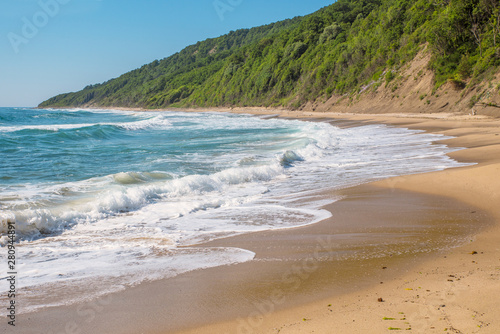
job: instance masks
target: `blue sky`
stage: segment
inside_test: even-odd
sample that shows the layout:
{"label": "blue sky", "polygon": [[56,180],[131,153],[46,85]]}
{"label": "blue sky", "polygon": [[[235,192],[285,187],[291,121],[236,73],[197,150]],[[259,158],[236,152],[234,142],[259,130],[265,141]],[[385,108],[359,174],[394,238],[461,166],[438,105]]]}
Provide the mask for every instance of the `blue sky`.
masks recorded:
{"label": "blue sky", "polygon": [[334,2],[333,0],[202,0],[183,1],[151,0],[0,0],[0,107],[31,107],[56,94],[79,90],[89,84],[99,83],[115,77],[157,59],[161,59],[179,51],[186,46],[211,37],[216,37],[240,28],[248,28],[311,13]]}

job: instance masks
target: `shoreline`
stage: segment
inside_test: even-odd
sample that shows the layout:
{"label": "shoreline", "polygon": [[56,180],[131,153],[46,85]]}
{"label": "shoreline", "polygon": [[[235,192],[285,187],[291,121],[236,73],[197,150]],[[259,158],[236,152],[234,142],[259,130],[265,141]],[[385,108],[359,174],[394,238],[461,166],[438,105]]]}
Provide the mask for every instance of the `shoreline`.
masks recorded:
{"label": "shoreline", "polygon": [[[463,333],[500,333],[500,325],[495,316],[500,313],[500,304],[494,296],[500,287],[500,211],[497,204],[500,200],[500,121],[493,119],[458,115],[451,118],[413,115],[355,115],[319,113],[308,113],[308,117],[302,118],[331,119],[341,120],[349,126],[353,124],[386,124],[456,137],[438,142],[453,147],[464,147],[465,149],[447,154],[460,162],[478,162],[474,166],[454,168],[443,171],[397,177],[370,184],[381,189],[391,189],[395,199],[399,190],[411,191],[428,196],[438,195],[454,199],[466,204],[481,208],[491,214],[495,224],[473,235],[470,242],[422,261],[409,268],[399,270],[389,281],[379,285],[375,284],[355,292],[348,292],[335,298],[326,298],[301,306],[278,312],[266,319],[262,319],[259,328],[255,333],[327,333],[334,327],[338,333],[385,333],[390,330],[410,330],[420,333],[446,332]],[[179,332],[184,334],[228,332],[228,328],[236,325],[234,321],[207,326],[191,331]],[[378,298],[383,298],[385,302],[378,302]]]}
{"label": "shoreline", "polygon": [[[500,273],[494,265],[500,265],[497,249],[494,242],[500,240],[499,226],[495,225],[476,235],[475,241],[447,252],[446,259],[436,255],[429,256],[419,256],[415,263],[399,263],[381,272],[374,269],[382,264],[371,260],[373,277],[350,292],[343,286],[337,289],[343,293],[333,293],[328,302],[320,296],[326,296],[321,282],[312,284],[312,290],[304,291],[303,299],[296,302],[288,302],[282,307],[273,309],[268,316],[264,316],[257,327],[246,328],[247,332],[264,333],[274,333],[278,331],[282,333],[309,332],[324,332],[333,326],[341,333],[355,333],[377,328],[375,333],[385,332],[392,323],[384,318],[392,314],[397,316],[400,311],[393,311],[401,307],[393,301],[403,298],[409,300],[413,297],[412,304],[422,296],[443,291],[453,292],[453,289],[435,288],[422,290],[419,297],[409,296],[410,292],[418,291],[415,287],[400,289],[407,282],[416,281],[424,277],[430,280],[427,285],[444,283],[432,276],[433,271],[449,266],[452,261],[456,265],[447,271],[452,272],[472,271],[477,274],[495,275]],[[449,155],[462,162],[480,162],[475,166],[458,168],[437,172],[404,176],[376,182],[370,185],[362,185],[347,190],[355,197],[363,192],[366,201],[371,201],[375,198],[381,199],[378,205],[382,208],[394,201],[394,197],[407,199],[405,210],[411,208],[416,199],[421,205],[441,201],[437,198],[450,200],[442,206],[450,210],[445,213],[455,218],[470,212],[471,208],[477,207],[494,216],[496,223],[500,217],[494,204],[498,203],[498,194],[494,189],[500,189],[500,184],[494,177],[498,172],[500,164],[500,138],[496,135],[500,130],[500,125],[498,121],[482,119],[476,122],[467,116],[458,116],[452,120],[437,119],[427,115],[423,118],[417,118],[418,115],[400,117],[385,115],[355,115],[318,113],[284,112],[276,110],[281,116],[286,118],[319,119],[337,119],[339,123],[343,122],[349,126],[373,123],[408,127],[436,133],[445,133],[458,138],[443,141],[448,145],[454,147],[470,147],[466,150],[454,152]],[[127,290],[123,293],[114,294],[114,301],[97,303],[95,309],[102,308],[107,317],[91,324],[97,328],[108,328],[107,333],[125,333],[128,328],[116,320],[110,321],[115,315],[119,319],[124,310],[119,306],[123,301],[136,299],[140,314],[145,314],[142,309],[159,310],[165,308],[164,303],[178,302],[181,310],[183,305],[188,309],[202,291],[186,291],[193,288],[186,282],[193,280],[204,281],[204,274],[209,278],[202,290],[217,286],[217,281],[221,272],[225,275],[233,275],[230,279],[233,283],[248,280],[248,273],[255,268],[247,264],[239,267],[243,273],[233,270],[228,266],[194,272],[183,275],[173,282],[160,281],[147,283]],[[181,333],[220,333],[233,332],[240,324],[231,314],[231,309],[237,308],[243,290],[235,289],[219,301],[225,300],[237,304],[224,308],[222,304],[206,303],[207,316],[205,321],[216,323],[197,328],[193,331],[186,331]],[[56,319],[64,319],[68,314],[78,314],[78,308],[71,308],[65,311],[53,309],[43,312],[42,318],[46,319],[45,326],[49,326]],[[275,289],[279,282],[275,277],[268,277],[266,271],[270,268],[264,265],[259,273],[266,283],[260,290],[261,296]],[[467,254],[471,247],[483,250],[474,256],[488,265],[475,269],[461,266],[474,255]],[[495,305],[484,312],[478,311],[485,322],[500,311],[500,306]],[[269,115],[271,110],[220,110],[208,109],[214,111],[251,113],[261,115]],[[489,307],[494,303],[493,287],[500,287],[497,279],[488,294],[483,294],[484,300],[489,300]],[[155,326],[140,327],[147,333],[166,333],[165,329]],[[170,285],[171,288],[178,290],[183,288],[187,290],[169,294],[163,292],[154,299],[155,291],[164,290]],[[225,317],[210,318],[212,309],[219,307],[219,311],[226,312]],[[498,326],[491,321],[488,326],[484,326],[484,333],[494,333]],[[414,213],[419,220],[418,212],[428,214],[431,210],[427,207],[417,207]],[[234,241],[236,237],[214,241],[214,246]],[[150,312],[152,317],[161,317],[170,314],[171,310],[167,312]],[[420,322],[430,323],[434,320],[441,325],[442,320],[436,320],[431,317],[423,317]],[[350,203],[355,211],[363,202],[358,198]],[[380,304],[375,297],[381,295],[386,302]],[[443,328],[428,326],[430,331],[434,330],[442,332]],[[409,312],[423,314],[409,309],[404,316],[410,319]],[[328,277],[332,272],[325,269],[322,277]],[[454,276],[463,276],[462,282],[473,275],[466,276],[458,273]],[[245,297],[255,299],[251,295],[254,291],[247,291]],[[477,244],[481,241],[489,243],[487,248]],[[274,242],[283,245],[283,241],[275,236]],[[368,217],[371,212],[364,212],[360,217]],[[462,303],[462,299],[453,299],[456,304]],[[487,200],[490,191],[495,197]],[[358,320],[347,322],[349,316]],[[383,278],[384,284],[374,285]],[[307,294],[314,295],[312,300],[308,300]],[[480,178],[476,174],[477,169],[481,169]],[[423,288],[428,282],[423,282],[418,285]],[[462,203],[466,203],[469,207],[461,208]],[[191,325],[204,325],[201,321]],[[158,319],[150,321],[158,325]],[[242,239],[251,239],[245,234]],[[340,303],[343,312],[338,312]],[[263,242],[259,240],[261,251]],[[163,322],[169,322],[168,318],[164,318]],[[450,281],[443,279],[445,285]],[[291,233],[296,240],[297,234]],[[489,189],[484,189],[485,185],[489,185]],[[346,221],[353,218],[347,216]],[[425,257],[425,262],[421,263],[423,257]],[[474,291],[480,295],[482,291]],[[281,300],[278,295],[275,300]],[[471,184],[475,184],[471,191]],[[444,318],[451,318],[448,314]],[[416,270],[422,273],[417,275]],[[445,295],[442,299],[448,300]],[[334,305],[332,308],[325,305]],[[152,305],[147,304],[152,300]],[[32,321],[36,324],[35,317]],[[499,159],[495,159],[495,153]],[[392,287],[398,287],[395,291]],[[184,294],[188,296],[186,301]],[[455,326],[447,326],[451,329]],[[473,263],[474,268],[478,265]],[[445,312],[452,308],[448,307]],[[287,270],[282,268],[277,270]]]}

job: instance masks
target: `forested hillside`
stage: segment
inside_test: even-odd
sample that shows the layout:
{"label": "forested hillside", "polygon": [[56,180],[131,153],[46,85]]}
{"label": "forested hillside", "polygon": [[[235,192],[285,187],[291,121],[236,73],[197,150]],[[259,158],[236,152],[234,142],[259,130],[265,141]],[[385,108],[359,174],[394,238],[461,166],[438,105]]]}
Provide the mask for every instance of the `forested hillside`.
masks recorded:
{"label": "forested hillside", "polygon": [[281,106],[289,108],[298,108],[311,101],[324,100],[332,96],[356,95],[370,87],[388,84],[400,75],[400,70],[425,47],[431,55],[427,67],[432,71],[434,92],[444,83],[451,83],[459,90],[469,90],[495,74],[500,64],[500,2],[495,0],[339,0],[333,4],[310,15],[251,29],[239,30],[220,37],[197,43],[170,57],[149,64],[104,83],[90,86],[79,92],[59,95],[42,103],[39,107],[86,106],[112,106],[154,108],[176,107],[247,106]]}

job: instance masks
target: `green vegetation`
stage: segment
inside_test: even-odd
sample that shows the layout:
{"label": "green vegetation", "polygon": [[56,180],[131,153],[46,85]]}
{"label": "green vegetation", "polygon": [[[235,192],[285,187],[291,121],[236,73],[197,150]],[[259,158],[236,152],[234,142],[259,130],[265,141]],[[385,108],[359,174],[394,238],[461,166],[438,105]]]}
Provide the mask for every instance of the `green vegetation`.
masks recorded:
{"label": "green vegetation", "polygon": [[500,64],[500,4],[497,0],[339,0],[337,2],[310,15],[251,29],[239,30],[220,37],[196,43],[165,59],[156,61],[104,83],[85,87],[82,91],[60,95],[43,102],[40,107],[80,106],[84,105],[159,108],[171,106],[181,107],[198,106],[283,106],[296,109],[309,101],[363,91],[370,86],[375,90],[384,80],[387,86],[398,77],[398,69],[413,58],[427,44],[432,55],[430,67],[434,71],[436,88],[446,82],[452,82],[456,87],[464,88],[467,82],[477,82],[497,69]]}

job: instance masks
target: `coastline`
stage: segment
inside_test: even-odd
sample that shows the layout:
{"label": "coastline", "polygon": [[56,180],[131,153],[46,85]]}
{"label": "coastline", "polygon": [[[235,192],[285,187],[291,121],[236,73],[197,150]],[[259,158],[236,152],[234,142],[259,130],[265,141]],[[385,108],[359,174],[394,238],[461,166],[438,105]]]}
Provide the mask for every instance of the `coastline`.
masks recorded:
{"label": "coastline", "polygon": [[[445,258],[441,255],[423,255],[411,260],[405,258],[390,265],[388,270],[379,270],[385,264],[370,260],[372,268],[363,267],[356,275],[369,277],[357,286],[351,286],[351,291],[343,284],[332,291],[324,291],[326,279],[309,285],[311,290],[302,291],[305,285],[297,289],[305,294],[296,294],[280,306],[264,314],[258,321],[259,326],[239,327],[244,332],[265,333],[326,332],[333,327],[340,333],[385,332],[389,327],[402,328],[407,321],[382,319],[404,317],[413,322],[409,324],[416,332],[420,325],[427,332],[458,328],[452,321],[465,321],[465,326],[477,326],[478,320],[482,324],[481,333],[497,333],[499,327],[493,321],[500,308],[494,299],[500,285],[497,279],[500,275],[498,249],[500,234],[498,226],[494,225],[479,233],[472,242],[448,251]],[[290,118],[319,119],[331,118],[349,126],[367,123],[381,123],[419,129],[458,137],[444,142],[448,145],[470,148],[450,154],[455,159],[465,162],[479,162],[478,165],[431,173],[400,177],[360,186],[347,190],[352,201],[340,201],[332,205],[349,205],[354,212],[343,221],[350,221],[355,213],[361,218],[370,216],[373,211],[358,210],[376,199],[379,214],[387,211],[383,206],[392,204],[396,198],[405,202],[393,208],[392,212],[399,214],[399,221],[411,208],[416,221],[422,221],[422,214],[428,214],[441,207],[454,219],[473,210],[478,213],[487,212],[497,221],[500,216],[495,206],[499,198],[500,183],[495,179],[500,167],[500,139],[496,134],[500,131],[499,121],[474,121],[472,117],[462,116],[447,121],[427,115],[424,119],[413,116],[361,115],[272,111],[265,109],[209,109],[215,111],[250,113],[262,115],[278,115]],[[134,332],[129,325],[123,323],[123,304],[134,300],[138,311],[134,316],[145,333],[167,333],[159,325],[179,316],[195,302],[200,293],[215,297],[216,287],[225,288],[219,281],[222,274],[235,284],[250,280],[248,273],[260,275],[260,282],[265,281],[259,292],[261,296],[268,296],[281,283],[268,274],[269,266],[259,263],[261,270],[247,263],[233,267],[229,266],[189,273],[176,279],[147,283],[93,303],[95,312],[102,310],[107,316],[99,320],[96,314],[87,328],[108,329],[105,333],[121,333]],[[213,323],[184,333],[219,333],[234,332],[242,322],[234,319],[240,314],[249,314],[239,306],[242,294],[247,298],[252,298],[244,289],[235,288],[224,296],[202,306],[206,312],[205,319],[197,319],[193,326]],[[56,308],[31,317],[30,322],[46,319],[41,328],[47,328],[58,319],[67,319],[68,315],[81,313],[76,307]],[[213,242],[213,246],[234,242],[241,245],[258,235],[255,248],[261,246],[258,257],[267,249],[262,241],[262,234],[253,234]],[[486,292],[476,280],[480,275],[484,282],[493,283]],[[178,314],[171,310],[159,312],[171,303],[177,304]],[[207,282],[198,291],[188,281]],[[273,244],[284,245],[282,237],[274,233]],[[321,270],[310,275],[329,277],[331,268],[322,274]],[[379,220],[397,222],[398,217],[383,216]],[[213,309],[225,314],[219,318],[213,315]],[[467,308],[476,316],[470,325],[470,319]],[[291,232],[295,241],[304,234]],[[430,316],[424,315],[421,309],[430,310]],[[462,292],[450,300],[450,293]],[[442,216],[443,212],[435,211],[436,216]],[[321,229],[319,222],[312,229]],[[379,303],[377,298],[383,298],[386,302]],[[91,318],[82,317],[85,324]],[[274,296],[278,302],[283,296]],[[275,257],[277,251],[269,252]],[[473,249],[479,253],[472,255]]]}
{"label": "coastline", "polygon": [[[493,217],[494,224],[474,235],[469,242],[406,268],[399,268],[389,280],[354,292],[348,292],[340,296],[321,299],[303,306],[288,309],[263,319],[256,333],[330,333],[333,327],[337,333],[385,333],[391,330],[411,330],[418,333],[448,332],[461,333],[500,333],[500,324],[496,317],[500,312],[500,303],[495,296],[500,288],[500,215],[500,177],[500,121],[493,119],[467,116],[398,114],[387,115],[315,113],[309,112],[299,116],[303,118],[332,119],[341,120],[349,125],[363,123],[367,124],[376,123],[422,130],[456,137],[442,142],[451,147],[463,147],[467,149],[448,154],[459,162],[476,162],[478,165],[449,169],[444,171],[398,177],[376,182],[370,185],[380,189],[391,189],[393,201],[402,195],[401,190],[411,191],[428,196],[442,196],[485,210]],[[236,325],[234,322],[217,324],[181,333],[208,333],[225,332]],[[378,302],[381,297],[385,302]]]}

